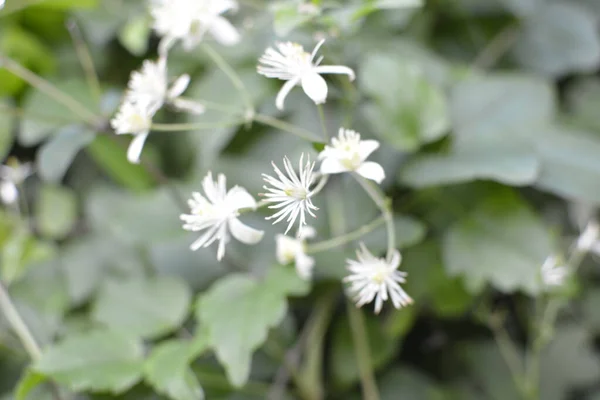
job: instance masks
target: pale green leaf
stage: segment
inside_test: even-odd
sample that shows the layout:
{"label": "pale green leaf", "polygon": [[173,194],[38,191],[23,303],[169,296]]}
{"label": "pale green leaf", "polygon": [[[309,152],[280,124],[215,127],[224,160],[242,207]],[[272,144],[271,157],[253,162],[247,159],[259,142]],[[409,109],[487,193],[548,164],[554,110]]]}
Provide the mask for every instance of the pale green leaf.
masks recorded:
{"label": "pale green leaf", "polygon": [[147,50],[149,37],[151,30],[150,24],[146,16],[141,16],[129,20],[121,29],[119,33],[119,41],[131,54],[138,56],[142,56]]}
{"label": "pale green leaf", "polygon": [[107,331],[94,331],[86,334],[71,335],[57,344],[46,349],[41,358],[34,366],[35,370],[66,386],[74,391],[108,391],[114,393],[121,393],[128,389],[141,378],[143,371],[143,349],[140,342],[124,334]]}
{"label": "pale green leaf", "polygon": [[172,340],[164,342],[153,349],[145,364],[145,379],[151,385],[160,393],[168,396],[174,400],[200,400],[204,399],[204,394],[202,389],[195,376],[192,372],[189,366],[195,355],[192,348],[191,343]]}
{"label": "pale green leaf", "polygon": [[37,227],[41,234],[48,238],[59,239],[66,237],[71,231],[77,220],[77,199],[75,194],[70,188],[47,184],[41,187],[36,206],[36,217]]}
{"label": "pale green leaf", "polygon": [[438,384],[430,378],[414,370],[404,367],[400,368],[396,367],[386,372],[379,381],[380,400],[387,400],[409,399],[430,400],[440,400],[445,399],[444,394]]}
{"label": "pale green leaf", "polygon": [[27,369],[24,373],[16,387],[14,394],[15,400],[27,400],[31,392],[35,390],[38,386],[47,381],[47,378],[43,375],[34,371]]}
{"label": "pale green leaf", "polygon": [[252,354],[265,340],[269,329],[275,326],[283,320],[287,309],[286,295],[303,295],[308,289],[308,284],[298,278],[294,270],[281,267],[273,267],[265,278],[260,280],[249,275],[239,274],[228,275],[218,281],[197,300],[197,318],[208,332],[210,344],[214,349],[219,360],[226,370],[229,381],[235,386],[242,386],[248,381]]}
{"label": "pale green leaf", "polygon": [[95,137],[94,133],[78,125],[72,125],[60,130],[60,131],[41,147],[37,155],[37,170],[41,178],[46,181],[53,182],[59,182],[64,176],[79,151],[93,141]]}
{"label": "pale green leaf", "polygon": [[560,2],[549,2],[538,9],[525,22],[522,35],[516,43],[515,54],[518,61],[524,66],[546,75],[556,77],[574,72],[592,72],[600,66],[600,38],[597,32],[597,24],[594,16],[586,8],[572,2],[564,1]]}
{"label": "pale green leaf", "polygon": [[121,282],[117,281],[107,282],[101,290],[93,307],[92,315],[95,320],[114,330],[120,330],[132,335],[150,338],[161,336],[172,331],[181,325],[187,314],[191,296],[189,289],[183,282],[171,277],[157,277],[145,280],[139,279]]}
{"label": "pale green leaf", "polygon": [[506,189],[493,192],[491,196],[480,203],[477,208],[449,228],[443,239],[443,255],[446,271],[452,275],[463,275],[471,288],[480,288],[486,281],[502,292],[512,292],[520,289],[531,294],[536,294],[541,290],[539,270],[548,255],[553,253],[552,243],[548,230],[534,212],[514,193]]}
{"label": "pale green leaf", "polygon": [[11,104],[0,99],[0,160],[4,160],[9,151],[13,144],[14,138],[14,133],[13,129],[14,125],[14,118],[9,114],[12,110]]}

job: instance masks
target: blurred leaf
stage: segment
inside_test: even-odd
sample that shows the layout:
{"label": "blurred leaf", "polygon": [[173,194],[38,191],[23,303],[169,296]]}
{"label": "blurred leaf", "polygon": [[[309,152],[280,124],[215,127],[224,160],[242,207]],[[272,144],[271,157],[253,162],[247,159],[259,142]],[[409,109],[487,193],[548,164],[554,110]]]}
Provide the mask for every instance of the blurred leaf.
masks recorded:
{"label": "blurred leaf", "polygon": [[[421,222],[411,217],[407,216],[396,215],[394,218],[394,223],[396,235],[396,246],[400,248],[406,248],[417,244],[424,239],[426,232],[426,226]],[[387,230],[384,223],[382,226],[358,240],[358,242],[364,242],[369,249],[374,252],[382,251],[386,250],[387,244]]]}
{"label": "blurred leaf", "polygon": [[[330,351],[331,357],[329,365],[329,373],[333,381],[332,384],[341,389],[346,389],[359,380],[360,374],[356,358],[354,342],[352,336],[352,330],[347,315],[343,314],[333,325],[332,330],[332,339]],[[395,355],[402,341],[395,337],[387,335],[380,320],[369,311],[359,310],[364,316],[369,346],[371,353],[371,367],[375,370],[379,369],[391,360]]]}
{"label": "blurred leaf", "polygon": [[514,133],[522,133],[527,136],[535,135],[536,131],[550,122],[555,114],[556,103],[554,91],[549,82],[541,78],[530,75],[514,74],[499,74],[482,77],[476,77],[465,80],[456,85],[452,92],[451,105],[452,123],[459,145],[474,139],[490,138],[495,139],[514,140]]}
{"label": "blurred leaf", "polygon": [[0,100],[0,161],[5,159],[9,152],[13,144],[14,140],[14,125],[15,119],[10,114],[13,109],[11,105],[8,101]]}
{"label": "blurred leaf", "polygon": [[204,393],[196,377],[188,365],[194,358],[195,354],[190,343],[172,340],[163,342],[154,348],[148,358],[145,365],[145,375],[147,382],[153,386],[159,393],[164,394],[175,400],[200,400],[204,399]]}
{"label": "blurred leaf", "polygon": [[55,254],[55,249],[51,244],[39,240],[32,235],[27,226],[19,225],[14,227],[11,234],[0,246],[0,268],[2,280],[8,284],[21,277],[33,263],[40,262],[50,259]]}
{"label": "blurred leaf", "polygon": [[17,385],[15,389],[14,394],[15,400],[26,400],[30,397],[28,397],[33,390],[47,380],[45,376],[37,372],[27,369]]}
{"label": "blurred leaf", "polygon": [[[34,146],[40,143],[51,135],[57,133],[65,126],[81,120],[82,116],[76,115],[69,109],[52,98],[48,97],[45,93],[36,90],[31,92],[25,99],[23,107],[25,115],[19,134],[19,142],[24,146]],[[68,80],[53,83],[57,89],[72,97],[82,105],[93,112],[97,107],[91,95],[85,82],[78,80]]]}
{"label": "blurred leaf", "polygon": [[134,191],[142,191],[151,187],[154,185],[154,180],[150,173],[145,170],[143,166],[131,164],[127,159],[126,154],[127,150],[125,146],[121,146],[112,138],[105,135],[98,135],[87,149],[92,158],[105,173],[118,183]]}
{"label": "blurred leaf", "polygon": [[62,179],[79,151],[94,140],[95,134],[91,131],[77,125],[72,125],[59,130],[58,133],[42,146],[37,155],[37,170],[40,176],[43,180],[56,183]]}
{"label": "blurred leaf", "polygon": [[443,239],[443,256],[447,272],[452,275],[464,275],[468,286],[473,289],[481,288],[487,281],[498,290],[509,293],[520,289],[530,294],[537,294],[540,290],[539,272],[542,264],[547,256],[554,253],[549,233],[536,214],[513,192],[506,189],[498,189],[495,193],[482,201],[475,210],[449,228]]}
{"label": "blurred leaf", "polygon": [[516,15],[522,17],[530,17],[538,11],[545,6],[545,0],[499,0],[499,3],[502,3],[507,9],[511,11]]}
{"label": "blurred leaf", "polygon": [[361,76],[360,81],[364,89],[376,102],[367,104],[366,114],[373,127],[376,134],[398,150],[415,150],[422,144],[434,141],[445,135],[450,126],[446,100],[442,91],[431,83],[423,73],[418,65],[388,54],[377,54],[367,57],[361,68]]}
{"label": "blurred leaf", "polygon": [[157,277],[145,280],[139,279],[121,282],[117,281],[107,282],[101,290],[93,307],[92,316],[97,321],[116,331],[124,331],[131,335],[147,338],[159,337],[171,332],[182,324],[188,312],[191,296],[189,289],[183,282],[170,277]]}
{"label": "blurred leaf", "polygon": [[524,66],[546,75],[556,77],[575,72],[592,72],[600,66],[600,37],[598,36],[596,20],[585,8],[571,2],[561,1],[563,2],[550,2],[539,8],[525,21],[523,34],[516,43],[515,54],[518,61]]}
{"label": "blurred leaf", "polygon": [[129,20],[121,29],[119,33],[119,42],[131,53],[137,56],[141,56],[148,50],[148,42],[151,31],[150,23],[145,15]]}
{"label": "blurred leaf", "polygon": [[34,365],[35,370],[66,386],[73,391],[108,391],[116,394],[124,392],[137,382],[141,378],[143,371],[143,349],[141,343],[124,334],[107,331],[94,331],[89,333],[69,336],[62,341],[46,349],[41,358]]}
{"label": "blurred leaf", "polygon": [[[270,10],[274,16],[274,30],[276,35],[280,37],[285,37],[294,30],[315,18],[320,12],[318,5],[307,3],[300,3],[296,1],[277,1],[270,5]],[[302,12],[303,6],[307,11]]]}
{"label": "blurred leaf", "polygon": [[77,220],[77,199],[75,194],[72,190],[64,187],[47,184],[41,187],[39,195],[36,205],[36,221],[38,230],[43,236],[54,239],[61,239],[66,237],[72,230]]}
{"label": "blurred leaf", "polygon": [[92,8],[97,6],[99,0],[44,0],[37,6],[39,7],[57,9],[63,9],[86,8]]}
{"label": "blurred leaf", "polygon": [[557,328],[552,342],[543,354],[540,361],[541,371],[541,389],[540,398],[551,400],[560,400],[565,398],[564,393],[576,386],[590,385],[597,381],[600,376],[600,363],[595,354],[591,335],[581,326],[568,325]]}
{"label": "blurred leaf", "polygon": [[426,376],[414,370],[406,368],[393,368],[386,372],[379,381],[380,400],[414,399],[425,400],[439,400],[446,399],[440,387],[436,383]]}
{"label": "blurred leaf", "polygon": [[262,281],[244,274],[232,274],[222,278],[198,298],[197,307],[197,317],[199,322],[208,331],[210,344],[214,349],[219,360],[224,366],[230,383],[238,388],[242,386],[248,381],[252,354],[266,339],[268,330],[282,321],[285,315],[287,307],[286,295],[304,295],[309,289],[308,284],[300,279],[292,269],[273,267]]}
{"label": "blurred leaf", "polygon": [[584,128],[593,129],[600,132],[600,116],[597,109],[600,109],[600,79],[593,77],[584,77],[574,81],[568,88],[566,93],[569,110],[568,118],[575,124]]}

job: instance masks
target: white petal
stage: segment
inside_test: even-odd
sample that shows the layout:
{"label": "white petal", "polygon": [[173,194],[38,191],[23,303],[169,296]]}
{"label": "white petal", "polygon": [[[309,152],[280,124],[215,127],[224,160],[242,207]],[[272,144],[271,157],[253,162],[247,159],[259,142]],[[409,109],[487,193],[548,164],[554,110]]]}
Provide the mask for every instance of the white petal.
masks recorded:
{"label": "white petal", "polygon": [[341,163],[339,159],[330,157],[324,159],[321,164],[320,169],[321,174],[335,174],[349,171],[349,169]]}
{"label": "white petal", "polygon": [[140,160],[140,156],[144,145],[147,138],[149,134],[148,130],[147,132],[140,133],[135,135],[128,148],[127,155],[129,162],[135,164],[139,164]]}
{"label": "white petal", "polygon": [[276,239],[276,257],[279,264],[286,265],[293,261],[296,255],[301,248],[301,244],[293,238],[280,234],[278,234],[275,239]]}
{"label": "white petal", "polygon": [[247,208],[255,209],[257,205],[255,199],[243,188],[238,186],[234,186],[227,194],[226,199],[227,203],[232,207],[237,210]]}
{"label": "white petal", "polygon": [[192,100],[179,98],[175,98],[172,102],[172,104],[178,111],[187,112],[197,115],[203,114],[206,110],[204,106],[200,103]]}
{"label": "white petal", "polygon": [[385,173],[383,168],[378,163],[372,162],[364,162],[356,171],[357,173],[367,179],[373,180],[379,184],[385,179]]}
{"label": "white petal", "polygon": [[302,252],[299,252],[296,256],[296,261],[295,259],[297,274],[302,278],[306,280],[310,279],[312,277],[312,273],[315,262],[314,258],[309,256]]}
{"label": "white petal", "polygon": [[283,110],[284,108],[284,103],[285,99],[292,89],[300,82],[300,78],[296,77],[287,81],[286,82],[281,88],[277,95],[276,100],[276,106],[279,110]]}
{"label": "white petal", "polygon": [[315,72],[311,72],[303,76],[301,81],[302,87],[305,93],[317,104],[321,104],[325,103],[328,91],[326,82],[319,74]]}
{"label": "white petal", "polygon": [[396,248],[392,253],[391,259],[389,261],[389,265],[395,269],[396,268],[400,265],[402,258],[401,254]]}
{"label": "white petal", "polygon": [[244,243],[249,244],[255,244],[259,242],[262,238],[264,234],[264,231],[254,229],[244,224],[236,218],[229,219],[229,227],[232,234],[236,239]]}
{"label": "white petal", "polygon": [[355,72],[350,68],[345,66],[318,66],[314,68],[315,72],[319,74],[347,74],[349,78],[352,82],[355,78]]}
{"label": "white petal", "polygon": [[168,91],[167,96],[170,99],[174,99],[180,96],[187,88],[189,84],[191,79],[188,74],[184,74],[177,78],[176,80]]}
{"label": "white petal", "polygon": [[219,16],[214,19],[208,29],[217,42],[223,45],[227,46],[231,46],[237,44],[240,40],[240,35],[237,30],[228,20],[224,18]]}
{"label": "white petal", "polygon": [[369,155],[379,148],[380,145],[378,141],[374,140],[365,140],[360,142],[359,149],[359,154],[361,161],[363,161],[369,157]]}
{"label": "white petal", "polygon": [[15,184],[9,181],[0,181],[0,198],[4,204],[14,204],[17,200],[19,195],[18,190]]}

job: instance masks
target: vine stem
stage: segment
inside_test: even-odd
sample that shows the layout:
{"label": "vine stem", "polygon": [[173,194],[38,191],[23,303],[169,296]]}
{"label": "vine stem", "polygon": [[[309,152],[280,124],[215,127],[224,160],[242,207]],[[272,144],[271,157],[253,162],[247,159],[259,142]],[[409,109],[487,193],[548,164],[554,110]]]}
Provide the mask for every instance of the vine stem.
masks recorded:
{"label": "vine stem", "polygon": [[318,111],[320,122],[324,137],[326,141],[329,141],[329,136],[326,124],[323,105],[321,104],[317,104],[316,106]]}
{"label": "vine stem", "polygon": [[41,358],[41,350],[39,346],[25,323],[18,312],[8,293],[6,286],[0,282],[0,308],[14,332],[17,336],[30,357],[34,362]]}
{"label": "vine stem", "polygon": [[395,247],[396,240],[395,235],[395,228],[393,216],[389,206],[386,203],[386,201],[382,194],[368,181],[355,173],[352,173],[353,176],[369,196],[376,204],[381,211],[383,218],[385,219],[387,232],[387,259],[391,261]]}
{"label": "vine stem", "polygon": [[306,251],[307,254],[313,254],[329,250],[343,245],[357,239],[374,230],[385,222],[385,218],[381,216],[371,222],[349,233],[320,242],[308,245]]}
{"label": "vine stem", "polygon": [[91,53],[75,20],[71,18],[66,24],[68,30],[71,36],[79,61],[84,72],[87,83],[97,103],[100,104],[102,95],[102,90],[98,75],[92,58]]}
{"label": "vine stem", "polygon": [[4,55],[0,55],[0,66],[4,67],[13,74],[24,80],[37,89],[44,93],[58,102],[92,125],[96,126],[99,118],[96,114],[86,108],[78,101],[69,95],[59,89],[46,80],[40,77],[22,66],[12,59]]}
{"label": "vine stem", "polygon": [[204,51],[222,71],[226,74],[228,78],[240,93],[242,95],[246,108],[247,115],[249,120],[254,116],[255,111],[252,98],[240,77],[221,55],[210,46],[203,43],[202,47]]}

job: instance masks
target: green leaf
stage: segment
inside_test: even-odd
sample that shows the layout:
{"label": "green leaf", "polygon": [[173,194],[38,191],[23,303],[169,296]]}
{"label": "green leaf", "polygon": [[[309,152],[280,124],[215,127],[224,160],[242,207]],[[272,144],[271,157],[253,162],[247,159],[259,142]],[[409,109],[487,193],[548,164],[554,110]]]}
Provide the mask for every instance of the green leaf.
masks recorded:
{"label": "green leaf", "polygon": [[94,331],[88,333],[69,336],[62,341],[46,349],[40,360],[35,363],[34,369],[74,391],[108,391],[116,394],[124,392],[131,387],[141,378],[143,371],[143,351],[142,344],[138,341],[125,334],[107,331]]}
{"label": "green leaf", "polygon": [[460,144],[476,139],[488,138],[509,140],[507,134],[511,140],[514,134],[522,134],[528,136],[535,135],[540,127],[544,127],[553,119],[556,109],[556,102],[554,90],[549,81],[528,74],[497,74],[481,77],[474,77],[461,82],[453,89],[450,102],[453,128]]}
{"label": "green leaf", "polygon": [[[76,115],[69,109],[44,93],[36,90],[31,92],[26,98],[23,106],[25,115],[19,134],[19,142],[25,146],[33,146],[38,144],[51,135],[56,133],[66,126],[75,122],[81,121],[82,116]],[[96,110],[96,104],[89,92],[87,85],[84,81],[76,80],[54,82],[54,84],[58,90],[72,97],[82,105],[92,111]]]}
{"label": "green leaf", "polygon": [[77,199],[75,193],[69,188],[47,184],[42,186],[36,204],[36,220],[38,229],[43,236],[50,238],[57,239],[61,239],[67,236],[71,231],[77,220]]}
{"label": "green leaf", "polygon": [[531,294],[536,294],[541,290],[539,270],[546,257],[553,252],[552,242],[547,229],[540,220],[515,193],[507,189],[497,190],[484,200],[471,212],[448,229],[443,239],[443,256],[447,272],[452,275],[464,275],[467,283],[473,289],[480,289],[486,281],[502,292],[511,292],[520,289]]}
{"label": "green leaf", "polygon": [[96,7],[99,0],[44,0],[37,6],[40,7],[54,9],[62,10],[63,9],[90,8]]}
{"label": "green leaf", "polygon": [[208,333],[211,346],[215,351],[218,359],[225,368],[229,380],[235,387],[241,387],[248,381],[252,354],[266,339],[268,330],[282,321],[287,309],[286,295],[303,295],[308,291],[309,285],[300,279],[292,269],[277,267],[273,267],[262,281],[244,274],[232,274],[220,279],[205,293],[197,301],[197,315],[200,324],[204,326]]}
{"label": "green leaf", "polygon": [[188,312],[191,296],[189,289],[183,282],[170,277],[158,277],[145,280],[140,279],[121,282],[117,281],[107,282],[101,290],[93,307],[92,315],[95,320],[114,330],[124,331],[131,335],[147,338],[153,338],[162,336],[174,330],[182,324]]}
{"label": "green leaf", "polygon": [[[360,373],[356,359],[355,348],[354,342],[352,336],[352,330],[346,314],[335,322],[332,329],[331,354],[331,359],[329,365],[331,377],[335,386],[341,389],[346,389],[359,380]],[[372,315],[370,311],[366,312],[359,310],[359,312],[363,312],[368,341],[371,354],[371,367],[375,370],[379,369],[392,359],[395,355],[401,342],[398,338],[387,335],[379,318]]]}
{"label": "green leaf", "polygon": [[106,135],[98,135],[93,142],[89,145],[87,149],[91,157],[106,174],[116,182],[134,191],[142,191],[151,187],[154,185],[154,178],[140,165],[135,165],[128,162],[126,155],[126,147],[120,145],[114,140]]}
{"label": "green leaf", "polygon": [[472,140],[459,148],[453,149],[448,154],[431,154],[419,155],[401,167],[398,178],[400,182],[414,188],[461,183],[481,179],[488,179],[514,186],[524,186],[535,182],[540,170],[540,162],[533,149],[519,141],[495,140],[487,139],[483,140]]}
{"label": "green leaf", "polygon": [[14,395],[16,400],[27,400],[30,393],[40,385],[48,379],[43,375],[34,371],[27,369],[22,377],[19,381],[15,389]]}
{"label": "green leaf", "polygon": [[94,140],[95,134],[87,129],[77,125],[68,126],[61,130],[47,142],[42,146],[37,155],[37,170],[40,176],[43,180],[56,183],[62,179],[78,152]]}
{"label": "green leaf", "polygon": [[532,14],[525,22],[522,36],[517,40],[514,53],[518,61],[524,66],[546,75],[556,77],[575,72],[594,72],[600,65],[600,38],[597,33],[597,26],[595,17],[582,6],[564,1],[562,2],[549,2]]}
{"label": "green leaf", "polygon": [[379,381],[380,400],[387,400],[409,399],[430,400],[441,400],[446,398],[438,384],[426,376],[414,370],[404,367],[400,368],[396,367],[386,372]]}
{"label": "green leaf", "polygon": [[597,381],[600,376],[600,363],[594,353],[593,337],[581,326],[571,325],[557,327],[552,341],[540,359],[541,389],[540,398],[551,400],[560,400],[565,398],[565,393],[574,387],[590,385]]}
{"label": "green leaf", "polygon": [[579,200],[593,204],[600,204],[600,188],[598,184],[600,177],[600,160],[598,156],[600,149],[600,140],[594,138],[594,136],[586,132],[554,127],[546,130],[535,143],[542,163],[542,169],[535,186],[566,198]]}
{"label": "green leaf", "polygon": [[148,42],[151,29],[147,16],[141,16],[130,20],[122,27],[119,33],[119,42],[131,53],[137,56],[141,56],[148,50]]}
{"label": "green leaf", "polygon": [[160,393],[168,396],[174,400],[200,400],[204,399],[204,394],[202,389],[195,376],[189,366],[195,355],[192,348],[191,343],[172,340],[162,343],[153,349],[145,364],[145,379],[151,385]]}
{"label": "green leaf", "polygon": [[[407,216],[396,215],[394,218],[394,224],[396,236],[396,246],[400,248],[406,248],[417,244],[424,239],[426,232],[426,226],[421,222],[411,217]],[[384,251],[387,247],[387,230],[384,223],[382,226],[370,233],[357,240],[357,242],[364,242],[367,247],[373,252]]]}
{"label": "green leaf", "polygon": [[[280,37],[284,37],[291,33],[292,31],[309,22],[317,16],[320,12],[318,6],[314,6],[314,13],[303,12],[299,12],[300,4],[296,2],[284,1],[274,2],[270,7],[270,11],[274,14],[274,30],[276,35]],[[305,3],[306,9],[312,5]]]}
{"label": "green leaf", "polygon": [[5,159],[13,144],[14,140],[14,125],[15,119],[9,114],[13,109],[11,105],[6,101],[0,100],[0,161]]}
{"label": "green leaf", "polygon": [[405,151],[417,149],[420,145],[437,140],[446,134],[450,126],[449,118],[445,96],[441,90],[430,82],[417,63],[411,63],[396,56],[381,53],[368,56],[361,67],[361,77],[360,81],[364,89],[375,101],[368,104],[365,109],[366,114],[376,134],[396,149]]}

